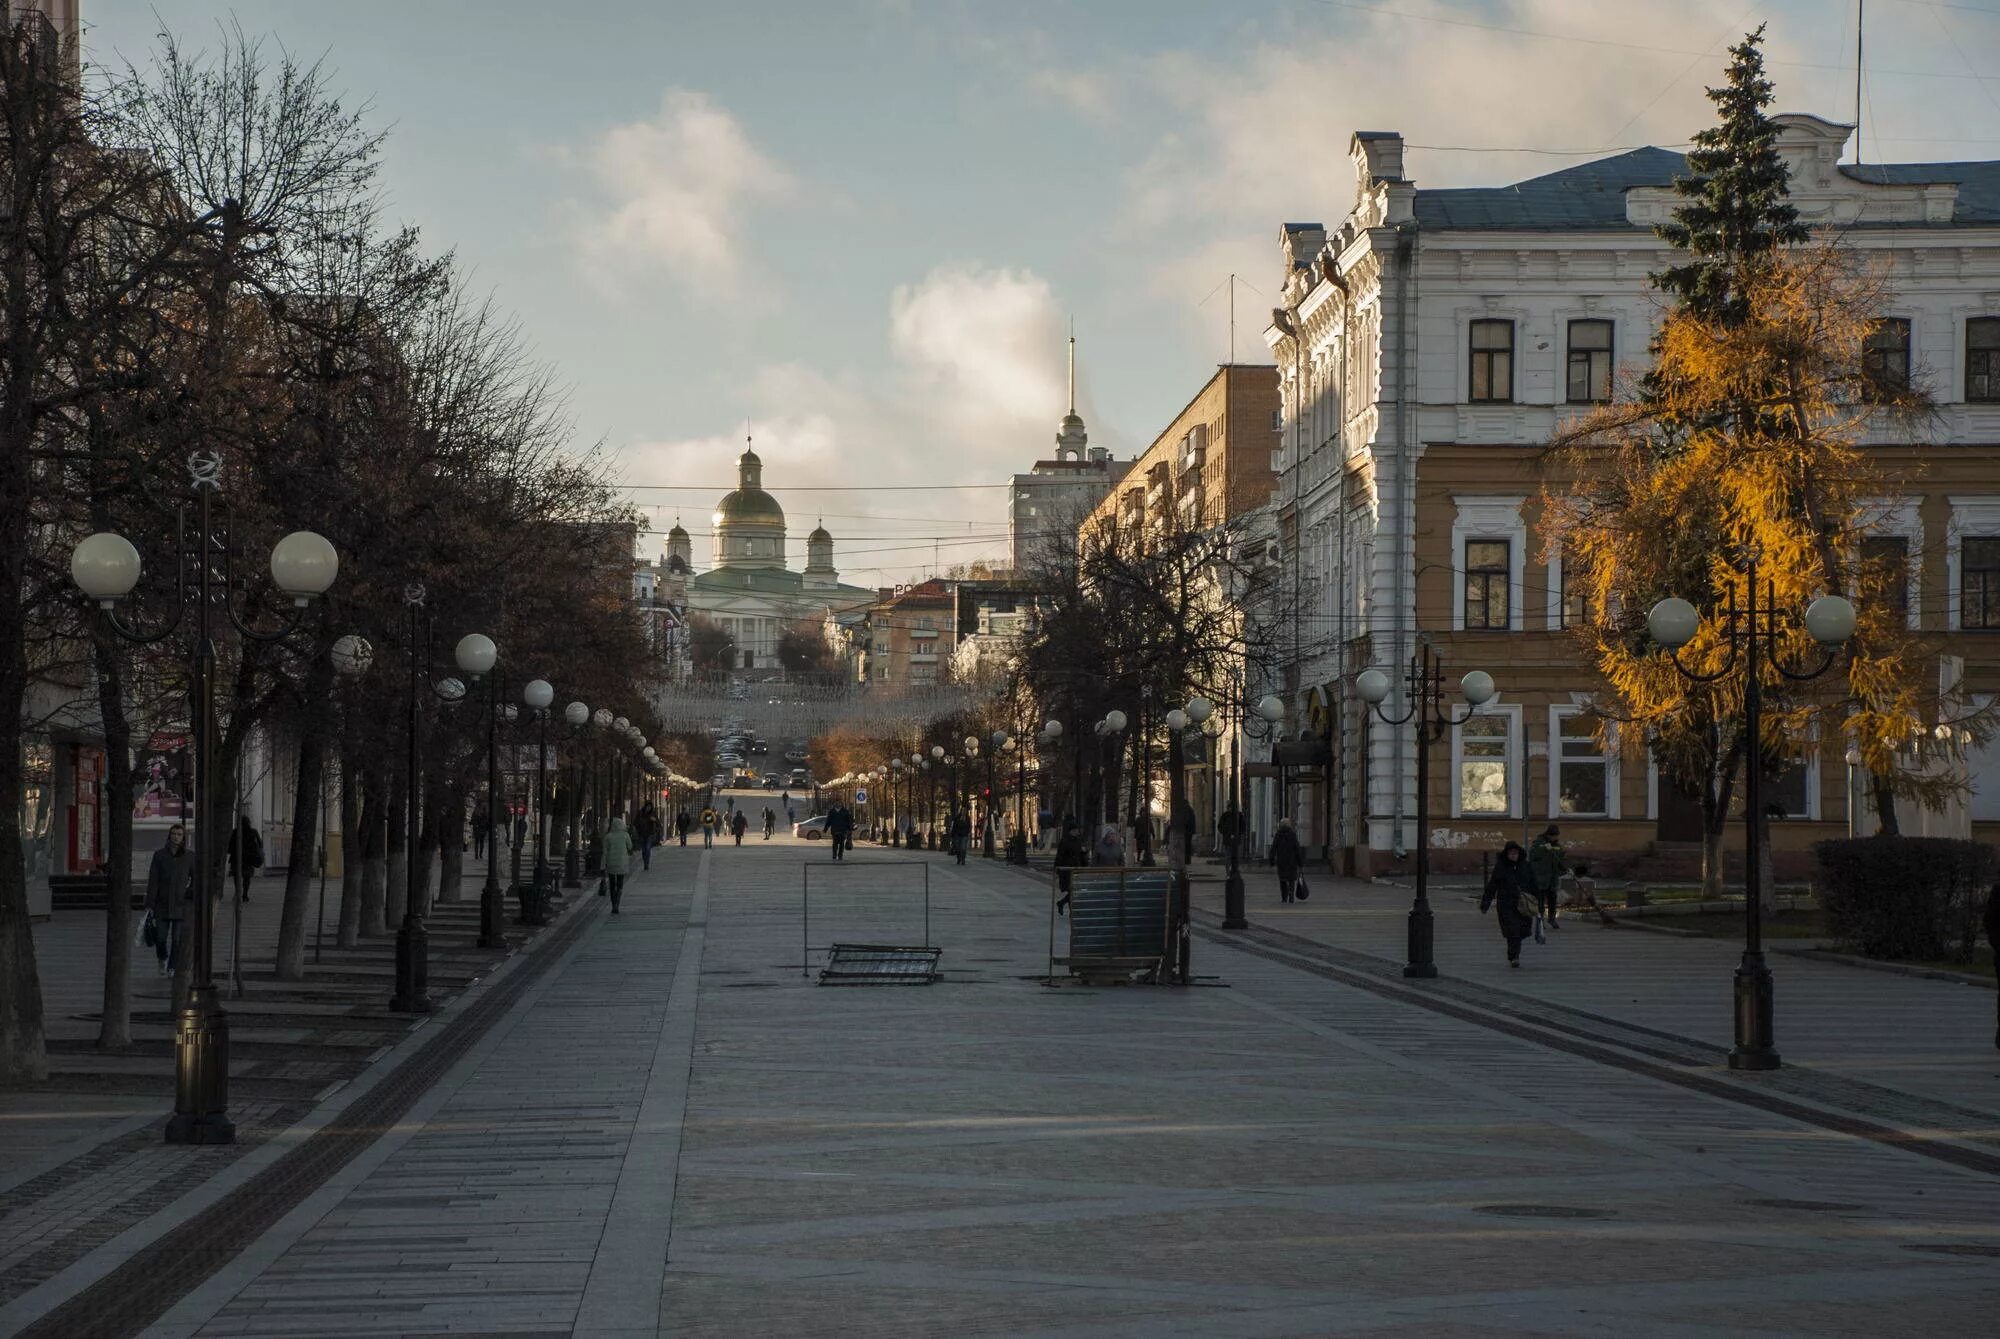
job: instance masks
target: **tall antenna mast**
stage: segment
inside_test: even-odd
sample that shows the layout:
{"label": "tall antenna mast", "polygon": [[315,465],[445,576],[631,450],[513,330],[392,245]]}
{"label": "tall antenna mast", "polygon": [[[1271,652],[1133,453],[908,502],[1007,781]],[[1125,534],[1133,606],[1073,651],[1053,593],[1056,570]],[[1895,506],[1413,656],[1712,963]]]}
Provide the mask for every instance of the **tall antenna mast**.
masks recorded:
{"label": "tall antenna mast", "polygon": [[1235,360],[1236,326],[1235,317],[1234,294],[1236,278],[1233,272],[1228,275],[1229,293],[1229,363],[1233,365]]}
{"label": "tall antenna mast", "polygon": [[1857,0],[1856,66],[1855,85],[1855,163],[1858,167],[1862,162],[1863,54],[1863,42],[1865,22],[1865,0]]}

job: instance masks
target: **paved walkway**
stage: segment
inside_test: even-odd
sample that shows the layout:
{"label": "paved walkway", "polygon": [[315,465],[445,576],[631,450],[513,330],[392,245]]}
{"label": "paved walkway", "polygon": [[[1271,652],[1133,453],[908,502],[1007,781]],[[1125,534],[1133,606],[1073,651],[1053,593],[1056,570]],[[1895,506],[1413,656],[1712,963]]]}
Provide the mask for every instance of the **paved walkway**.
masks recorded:
{"label": "paved walkway", "polygon": [[[1197,966],[1223,988],[1090,990],[1041,986],[1048,925],[1040,886],[1000,864],[929,859],[931,930],[950,976],[934,987],[830,989],[800,978],[801,861],[813,860],[815,940],[898,933],[921,921],[920,868],[870,849],[836,872],[820,847],[755,842],[662,862],[632,884],[623,916],[596,907],[581,939],[395,1128],[149,1331],[156,1336],[482,1333],[606,1335],[1846,1335],[1986,1332],[2000,1298],[2000,1178],[1509,1034],[1284,961],[1260,941],[1200,937]],[[1679,940],[1580,930],[1498,986],[1581,972],[1586,953],[1684,952]],[[1474,941],[1451,919],[1439,936],[1447,971],[1481,971]],[[1903,989],[1899,979],[1818,964],[1858,995]],[[1669,979],[1627,962],[1636,993]]]}
{"label": "paved walkway", "polygon": [[[1433,894],[1435,959],[1444,978],[1483,985],[1587,1015],[1578,1027],[1602,1018],[1665,1032],[1725,1051],[1733,1044],[1733,973],[1741,955],[1741,941],[1668,935],[1602,926],[1592,914],[1566,913],[1546,945],[1525,944],[1521,970],[1506,967],[1504,943],[1491,914],[1480,915],[1476,893],[1455,889]],[[1993,990],[1768,952],[1775,983],[1777,1044],[1786,1063],[2000,1116],[2000,1051],[1994,1048],[1996,1002]],[[1248,917],[1252,924],[1398,965],[1406,961],[1410,890],[1355,881],[1313,880],[1314,895],[1303,904],[1282,905],[1268,869],[1248,872]],[[1220,918],[1222,883],[1197,881],[1195,904]]]}

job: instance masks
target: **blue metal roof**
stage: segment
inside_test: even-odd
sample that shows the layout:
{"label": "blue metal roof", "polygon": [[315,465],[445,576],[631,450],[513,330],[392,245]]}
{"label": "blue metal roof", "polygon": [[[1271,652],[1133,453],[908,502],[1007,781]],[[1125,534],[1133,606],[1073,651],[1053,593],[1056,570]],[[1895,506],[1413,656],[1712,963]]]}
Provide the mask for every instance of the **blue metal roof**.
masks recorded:
{"label": "blue metal roof", "polygon": [[[1684,154],[1648,147],[1564,169],[1505,187],[1417,190],[1414,201],[1415,214],[1421,226],[1463,230],[1611,230],[1629,228],[1624,192],[1635,187],[1669,187],[1687,168]],[[2000,161],[1891,164],[1839,168],[1843,175],[1870,184],[1957,184],[1957,207],[1951,225],[1901,224],[1897,227],[1992,225],[2000,222]]]}

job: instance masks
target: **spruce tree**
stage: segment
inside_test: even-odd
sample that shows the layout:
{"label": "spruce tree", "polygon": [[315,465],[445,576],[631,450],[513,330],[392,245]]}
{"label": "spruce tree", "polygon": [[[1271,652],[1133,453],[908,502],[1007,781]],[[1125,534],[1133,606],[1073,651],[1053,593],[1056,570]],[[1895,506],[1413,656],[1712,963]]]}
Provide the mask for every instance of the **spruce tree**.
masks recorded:
{"label": "spruce tree", "polygon": [[1725,85],[1707,90],[1720,115],[1719,124],[1696,134],[1688,157],[1689,174],[1676,178],[1675,189],[1686,200],[1656,232],[1669,245],[1690,255],[1688,260],[1652,277],[1656,286],[1675,295],[1682,307],[1698,318],[1735,326],[1750,315],[1746,282],[1759,264],[1780,246],[1805,242],[1809,236],[1788,199],[1788,171],[1775,149],[1778,128],[1765,112],[1773,96],[1760,48],[1764,31],[1762,24],[1733,47]]}

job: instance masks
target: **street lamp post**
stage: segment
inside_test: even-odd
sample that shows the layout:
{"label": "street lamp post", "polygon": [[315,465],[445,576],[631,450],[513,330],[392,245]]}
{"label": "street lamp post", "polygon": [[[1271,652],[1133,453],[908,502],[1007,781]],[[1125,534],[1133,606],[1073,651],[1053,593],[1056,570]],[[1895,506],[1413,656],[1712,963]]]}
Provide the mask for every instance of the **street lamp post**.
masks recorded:
{"label": "street lamp post", "polygon": [[[573,779],[561,817],[566,829],[564,850],[562,887],[578,890],[582,885],[578,836],[582,821],[581,809],[585,771],[590,766],[589,746],[587,741],[582,758],[574,761],[572,771]],[[573,732],[579,734],[587,729],[592,719],[590,708],[582,701],[573,701],[565,707],[564,719]]]}
{"label": "street lamp post", "polygon": [[1470,717],[1495,694],[1493,680],[1485,671],[1473,670],[1460,679],[1460,694],[1469,707],[1464,717],[1451,716],[1443,700],[1442,661],[1427,643],[1413,656],[1404,674],[1408,708],[1399,716],[1392,716],[1382,708],[1394,688],[1390,676],[1378,668],[1364,671],[1356,680],[1357,693],[1387,725],[1397,726],[1416,721],[1417,854],[1415,898],[1408,918],[1406,978],[1431,978],[1439,974],[1433,956],[1434,918],[1428,899],[1429,831],[1429,758],[1432,745]]}
{"label": "street lamp post", "polygon": [[[406,843],[408,851],[404,914],[397,930],[395,956],[395,988],[388,1005],[392,1012],[427,1013],[434,1007],[427,994],[428,932],[424,913],[425,869],[419,854],[423,808],[423,790],[420,764],[422,688],[447,704],[465,697],[465,684],[450,677],[433,686],[425,683],[424,663],[428,653],[428,621],[425,616],[427,594],[421,583],[411,583],[404,588],[408,642],[406,768]],[[440,855],[445,838],[441,820],[437,827]]]}
{"label": "street lamp post", "polygon": [[1699,632],[1702,616],[1692,603],[1674,596],[1657,603],[1648,614],[1647,629],[1683,677],[1695,683],[1713,683],[1725,677],[1742,661],[1743,685],[1743,734],[1747,743],[1744,781],[1745,861],[1745,938],[1743,955],[1733,978],[1735,1047],[1727,1058],[1731,1070],[1766,1070],[1778,1068],[1782,1062],[1774,1044],[1774,987],[1761,945],[1762,746],[1760,658],[1788,680],[1803,681],[1819,677],[1833,666],[1840,647],[1853,632],[1857,617],[1852,603],[1835,594],[1815,599],[1804,613],[1803,627],[1823,652],[1818,665],[1798,670],[1785,663],[1778,644],[1779,619],[1768,591],[1760,605],[1755,548],[1744,565],[1746,599],[1740,613],[1732,590],[1723,625],[1715,632],[1728,651],[1717,669],[1700,673],[1682,664],[1679,653]]}
{"label": "street lamp post", "polygon": [[[1164,713],[1163,722],[1168,732],[1169,806],[1169,834],[1170,864],[1174,829],[1180,828],[1182,839],[1179,864],[1184,868],[1191,863],[1192,826],[1181,823],[1181,807],[1185,802],[1185,773],[1183,738],[1191,723],[1196,723],[1189,709],[1177,707]],[[1204,704],[1204,721],[1213,707],[1204,699],[1194,699]]]}
{"label": "street lamp post", "polygon": [[[1259,724],[1258,738],[1267,738],[1284,718],[1284,704],[1277,696],[1266,694],[1253,704],[1237,703],[1238,737],[1231,749],[1230,800],[1231,804],[1223,929],[1247,929],[1245,887],[1241,872],[1240,854],[1247,821],[1243,794],[1240,758],[1242,740],[1248,736],[1252,718]],[[1207,707],[1202,715],[1207,716],[1214,708],[1206,699],[1196,698],[1189,703],[1190,718],[1195,719],[1196,706]]]}
{"label": "street lamp post", "polygon": [[86,597],[98,604],[118,637],[143,644],[165,640],[177,630],[191,607],[195,618],[191,648],[190,708],[194,738],[195,900],[190,987],[176,1019],[176,1107],[163,1132],[169,1143],[218,1144],[234,1142],[234,1125],[228,1115],[229,1029],[213,978],[214,884],[222,829],[214,819],[209,772],[214,734],[216,644],[211,614],[219,608],[239,634],[257,641],[278,641],[299,628],[306,606],[330,587],[338,573],[339,559],[330,541],[311,531],[295,531],[278,541],[268,566],[275,588],[291,598],[293,606],[275,630],[255,629],[239,614],[231,597],[236,585],[228,522],[215,516],[215,500],[221,486],[222,457],[214,451],[196,451],[188,459],[194,528],[189,534],[189,500],[178,506],[176,603],[171,620],[156,632],[126,624],[115,608],[138,585],[141,557],[129,540],[113,532],[97,532],[79,541],[71,557],[71,578]]}
{"label": "street lamp post", "polygon": [[521,923],[536,926],[548,925],[546,899],[553,872],[546,857],[549,834],[546,781],[548,713],[554,697],[553,687],[546,680],[536,679],[529,682],[523,690],[523,704],[536,716],[538,727],[538,750],[536,780],[536,843],[535,860],[530,889],[523,899]]}
{"label": "street lamp post", "polygon": [[498,877],[497,824],[500,802],[497,745],[498,726],[503,714],[504,678],[493,673],[499,654],[491,638],[475,633],[462,637],[455,647],[454,662],[475,686],[483,676],[487,678],[487,800],[481,821],[486,825],[485,844],[487,863],[481,894],[479,948],[505,949],[504,922],[504,895]]}

